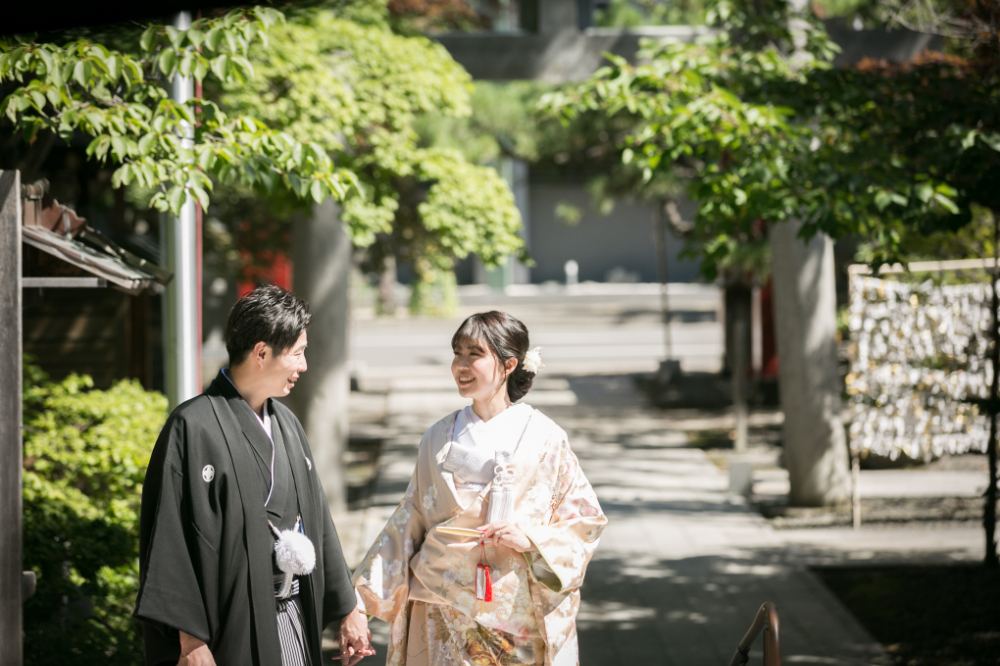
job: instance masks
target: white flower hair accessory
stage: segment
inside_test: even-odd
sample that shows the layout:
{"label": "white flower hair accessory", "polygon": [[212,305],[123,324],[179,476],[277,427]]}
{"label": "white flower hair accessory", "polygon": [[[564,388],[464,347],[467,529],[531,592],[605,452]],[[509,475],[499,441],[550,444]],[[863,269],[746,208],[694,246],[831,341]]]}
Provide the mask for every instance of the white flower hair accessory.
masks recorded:
{"label": "white flower hair accessory", "polygon": [[542,368],[545,367],[541,360],[540,351],[543,347],[536,347],[526,352],[522,364],[524,369],[528,372],[535,374]]}

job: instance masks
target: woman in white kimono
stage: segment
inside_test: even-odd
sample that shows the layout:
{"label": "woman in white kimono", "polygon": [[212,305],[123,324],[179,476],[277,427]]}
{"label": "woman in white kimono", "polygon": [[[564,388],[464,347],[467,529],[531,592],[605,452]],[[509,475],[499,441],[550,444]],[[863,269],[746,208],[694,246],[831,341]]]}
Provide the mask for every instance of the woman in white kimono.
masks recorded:
{"label": "woman in white kimono", "polygon": [[539,411],[518,402],[528,391],[541,364],[538,349],[529,351],[528,331],[520,321],[500,311],[473,315],[463,323],[453,337],[454,360],[451,368],[460,394],[473,404],[440,420],[423,435],[414,474],[404,497],[353,577],[362,610],[392,624],[387,659],[388,666],[575,666],[578,662],[576,621],[585,571],[607,521],[563,430]]}

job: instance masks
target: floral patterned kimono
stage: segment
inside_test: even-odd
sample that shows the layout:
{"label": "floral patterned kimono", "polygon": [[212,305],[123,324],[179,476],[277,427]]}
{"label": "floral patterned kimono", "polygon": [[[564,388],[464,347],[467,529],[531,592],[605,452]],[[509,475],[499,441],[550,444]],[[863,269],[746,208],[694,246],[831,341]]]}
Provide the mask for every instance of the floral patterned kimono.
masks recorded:
{"label": "floral patterned kimono", "polygon": [[[585,571],[607,521],[562,428],[534,409],[509,462],[513,508],[511,519],[526,533],[537,551],[522,554],[503,546],[481,545],[477,538],[447,534],[436,529],[443,526],[477,528],[485,524],[491,486],[474,493],[457,489],[454,477],[442,466],[451,445],[457,412],[439,421],[423,435],[416,468],[406,494],[352,578],[367,612],[391,624],[387,662],[388,666],[574,666],[579,663],[575,623]],[[492,578],[492,602],[476,599],[476,571],[484,556]]]}

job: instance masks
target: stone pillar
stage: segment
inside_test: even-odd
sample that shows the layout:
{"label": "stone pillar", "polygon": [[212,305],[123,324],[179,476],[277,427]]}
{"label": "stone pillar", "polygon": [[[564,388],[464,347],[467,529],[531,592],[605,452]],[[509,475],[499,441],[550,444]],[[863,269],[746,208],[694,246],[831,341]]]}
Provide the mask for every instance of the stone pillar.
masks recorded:
{"label": "stone pillar", "polygon": [[797,236],[801,222],[783,222],[772,227],[770,233],[776,338],[778,351],[781,403],[785,418],[783,431],[785,460],[791,483],[789,501],[792,506],[822,506],[846,503],[850,496],[848,453],[845,434],[840,417],[841,402],[836,345],[836,304],[833,244],[829,237],[817,234],[807,243]]}
{"label": "stone pillar", "polygon": [[343,456],[347,443],[349,428],[348,405],[350,382],[348,369],[349,287],[352,247],[340,218],[340,205],[328,198],[323,204],[315,206],[311,217],[302,216],[294,221],[292,257],[294,265],[293,288],[296,294],[308,302],[313,318],[308,330],[307,369],[288,398],[289,405],[302,423],[311,446],[318,475],[323,484],[331,511],[336,515],[347,510],[347,492]]}

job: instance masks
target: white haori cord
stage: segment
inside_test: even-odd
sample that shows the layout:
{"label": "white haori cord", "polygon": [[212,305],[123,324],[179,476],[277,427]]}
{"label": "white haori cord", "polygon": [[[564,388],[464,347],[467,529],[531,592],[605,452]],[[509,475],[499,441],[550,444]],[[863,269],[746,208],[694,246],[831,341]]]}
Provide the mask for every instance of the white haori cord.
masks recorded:
{"label": "white haori cord", "polygon": [[309,575],[315,567],[316,561],[315,547],[311,541],[301,530],[301,517],[298,515],[294,528],[290,530],[278,530],[269,520],[268,523],[277,538],[275,545],[276,564],[285,575],[282,586],[277,595],[280,599],[286,597],[291,590],[295,575]]}
{"label": "white haori cord", "polygon": [[510,519],[513,513],[513,495],[514,471],[511,467],[511,458],[503,452],[497,452],[495,474],[490,493],[487,517],[487,523],[491,523]]}

